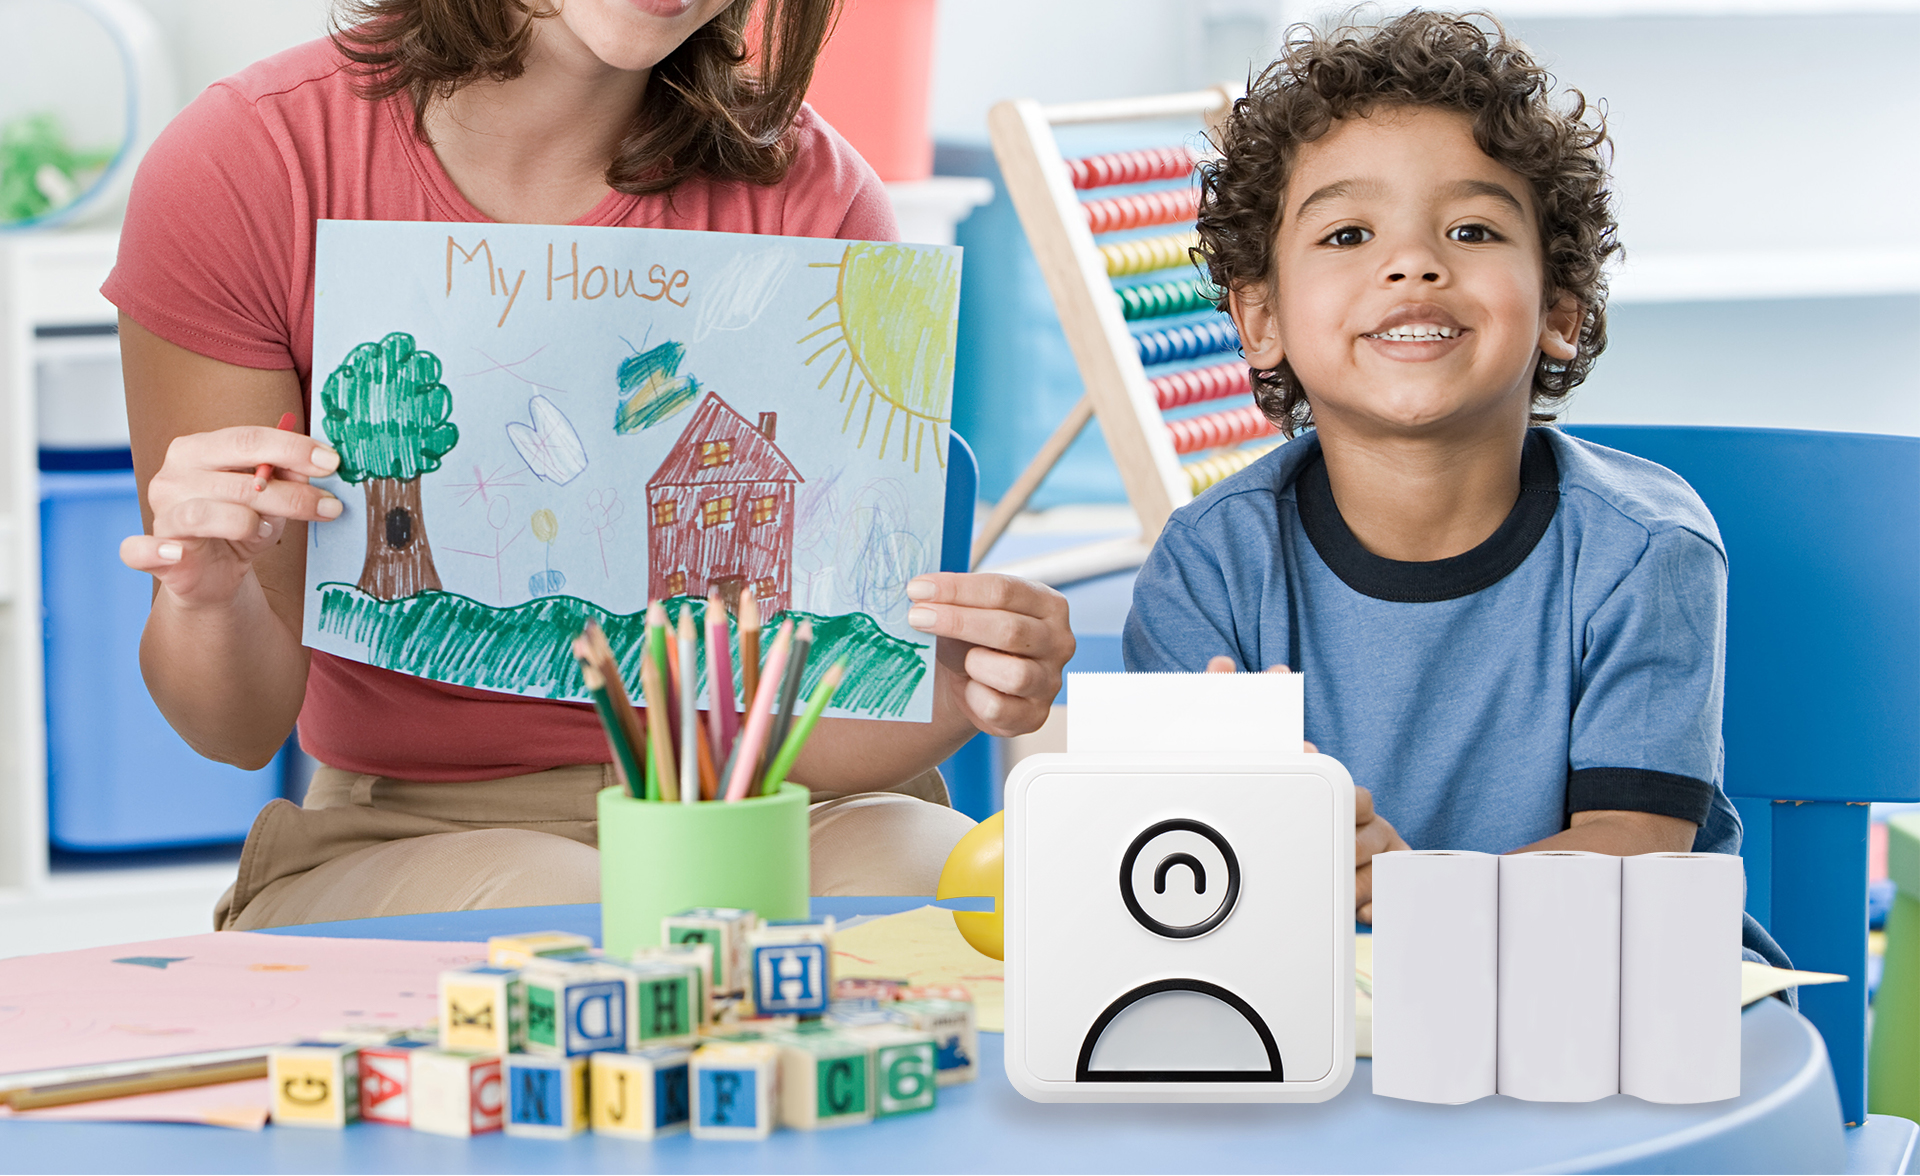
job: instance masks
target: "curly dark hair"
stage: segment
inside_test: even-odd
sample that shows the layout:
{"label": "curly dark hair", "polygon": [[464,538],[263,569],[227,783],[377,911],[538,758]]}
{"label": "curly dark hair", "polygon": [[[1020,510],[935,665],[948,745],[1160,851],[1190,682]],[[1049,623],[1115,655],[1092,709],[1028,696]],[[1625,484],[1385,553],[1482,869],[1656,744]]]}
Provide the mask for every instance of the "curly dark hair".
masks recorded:
{"label": "curly dark hair", "polygon": [[[1551,102],[1552,79],[1490,14],[1454,15],[1416,10],[1377,27],[1345,25],[1325,34],[1303,25],[1289,29],[1287,49],[1252,82],[1215,133],[1220,158],[1203,163],[1196,258],[1205,265],[1226,307],[1225,292],[1269,282],[1284,193],[1301,147],[1327,133],[1336,119],[1363,117],[1378,107],[1432,107],[1470,115],[1475,142],[1486,155],[1530,181],[1538,214],[1548,305],[1570,293],[1583,308],[1575,358],[1563,362],[1542,355],[1533,374],[1531,420],[1548,423],[1606,345],[1606,260],[1620,250],[1607,182],[1605,117],[1574,89],[1564,111]],[[1284,359],[1276,368],[1252,371],[1256,403],[1288,436],[1311,423],[1311,408],[1293,368]]]}
{"label": "curly dark hair", "polygon": [[[791,129],[835,17],[838,0],[735,0],[653,68],[643,104],[606,170],[608,186],[628,194],[664,193],[691,175],[772,185],[785,176],[793,157]],[[333,42],[359,73],[361,95],[376,101],[407,92],[415,109],[415,135],[428,142],[425,115],[430,104],[473,82],[519,77],[535,20],[552,17],[558,10],[541,0],[337,0]]]}

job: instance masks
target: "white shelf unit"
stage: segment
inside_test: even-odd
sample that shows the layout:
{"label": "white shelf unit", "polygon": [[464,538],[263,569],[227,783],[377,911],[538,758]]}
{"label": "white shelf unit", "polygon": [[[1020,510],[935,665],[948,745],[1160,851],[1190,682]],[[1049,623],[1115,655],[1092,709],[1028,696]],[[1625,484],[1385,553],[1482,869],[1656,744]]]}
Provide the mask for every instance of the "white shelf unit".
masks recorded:
{"label": "white shelf unit", "polygon": [[116,323],[117,310],[97,292],[114,262],[118,236],[110,232],[71,232],[0,237],[0,446],[0,957],[208,931],[212,904],[234,875],[231,861],[195,859],[192,864],[144,867],[108,856],[92,867],[52,869],[49,854],[39,550],[38,417],[35,388],[37,332],[45,328],[100,326]]}

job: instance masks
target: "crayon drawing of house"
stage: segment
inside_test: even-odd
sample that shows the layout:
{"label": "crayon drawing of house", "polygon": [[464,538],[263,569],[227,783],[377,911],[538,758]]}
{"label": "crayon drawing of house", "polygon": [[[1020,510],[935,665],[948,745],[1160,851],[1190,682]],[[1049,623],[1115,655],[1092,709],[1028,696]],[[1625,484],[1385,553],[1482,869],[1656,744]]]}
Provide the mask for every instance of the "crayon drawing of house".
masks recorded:
{"label": "crayon drawing of house", "polygon": [[776,413],[760,413],[758,425],[751,424],[718,396],[710,393],[696,410],[679,439],[648,483],[649,597],[658,599],[684,595],[703,596],[716,588],[732,608],[742,591],[752,591],[763,615],[770,617],[791,607],[795,485],[805,479],[775,443]]}

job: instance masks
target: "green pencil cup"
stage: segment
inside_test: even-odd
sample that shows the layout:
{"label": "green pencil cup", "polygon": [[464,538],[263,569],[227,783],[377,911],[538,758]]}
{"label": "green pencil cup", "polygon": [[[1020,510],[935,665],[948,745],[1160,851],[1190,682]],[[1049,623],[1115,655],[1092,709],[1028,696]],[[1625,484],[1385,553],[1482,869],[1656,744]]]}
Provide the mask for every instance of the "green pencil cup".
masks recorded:
{"label": "green pencil cup", "polygon": [[775,794],[736,801],[690,804],[638,801],[617,787],[599,792],[598,807],[603,947],[609,956],[624,958],[637,946],[659,946],[661,919],[694,907],[750,908],[766,919],[802,919],[809,913],[809,791],[798,784],[785,783]]}

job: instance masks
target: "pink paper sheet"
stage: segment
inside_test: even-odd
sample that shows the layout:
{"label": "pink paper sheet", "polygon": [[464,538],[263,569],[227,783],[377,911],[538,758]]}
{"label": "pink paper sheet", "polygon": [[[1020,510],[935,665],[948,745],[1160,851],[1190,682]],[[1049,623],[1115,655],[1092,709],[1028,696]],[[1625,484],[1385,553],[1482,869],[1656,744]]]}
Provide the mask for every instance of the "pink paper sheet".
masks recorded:
{"label": "pink paper sheet", "polygon": [[[181,1054],[267,1045],[354,1026],[412,1028],[436,1022],[438,973],[486,959],[482,943],[315,938],[243,932],[222,932],[157,941],[0,960],[0,1074]],[[153,1110],[200,1108],[186,1121],[206,1122],[207,1095],[182,1090],[74,1106],[60,1113],[68,1118],[170,1118]],[[85,1107],[112,1112],[114,1103],[131,1114],[87,1114]],[[265,1082],[227,1084],[231,1089],[257,1084],[264,1099]]]}

